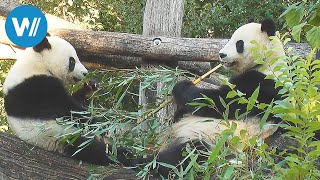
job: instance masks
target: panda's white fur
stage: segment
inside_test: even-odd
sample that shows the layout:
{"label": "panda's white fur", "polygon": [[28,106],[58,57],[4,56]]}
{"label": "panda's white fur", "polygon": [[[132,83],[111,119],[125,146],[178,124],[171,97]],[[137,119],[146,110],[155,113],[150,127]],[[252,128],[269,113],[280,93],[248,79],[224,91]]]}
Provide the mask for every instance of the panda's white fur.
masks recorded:
{"label": "panda's white fur", "polygon": [[[227,103],[234,99],[226,97],[231,88],[227,85],[223,85],[216,89],[204,89],[196,87],[191,81],[184,80],[177,83],[173,89],[172,93],[177,107],[174,118],[175,122],[169,130],[165,132],[165,135],[161,135],[164,143],[169,142],[161,147],[160,151],[157,155],[157,161],[175,165],[181,165],[181,161],[185,158],[181,155],[184,150],[187,143],[192,144],[196,147],[203,148],[204,144],[215,144],[215,140],[223,131],[227,129],[222,113],[225,112],[225,108],[220,101],[220,96]],[[247,98],[251,96],[255,89],[260,85],[260,91],[257,101],[264,103],[270,103],[281,98],[278,94],[279,89],[276,89],[274,80],[265,80],[266,75],[272,72],[268,68],[263,72],[258,71],[259,68],[252,57],[250,51],[252,46],[251,41],[254,40],[260,44],[266,46],[267,50],[276,49],[271,58],[282,56],[284,55],[284,51],[280,44],[271,44],[269,37],[275,34],[276,29],[273,21],[268,19],[260,23],[250,23],[242,26],[236,30],[227,44],[219,52],[221,63],[227,68],[235,72],[236,76],[232,77],[229,81],[237,86],[235,89],[245,93]],[[263,114],[262,110],[260,110],[254,107],[244,120],[236,120],[235,113],[238,109],[240,114],[246,112],[246,105],[235,102],[229,106],[228,122],[238,124],[234,134],[238,136],[241,130],[246,130],[248,134],[244,137],[244,141],[253,136],[257,136],[261,139],[265,139],[276,131],[278,127],[273,125],[282,120],[270,116],[264,127],[260,130],[259,121]],[[203,94],[212,99],[215,103],[216,108],[203,107],[196,111],[194,107],[187,104],[195,100],[200,103],[208,103],[204,100],[196,100],[197,98],[201,98]],[[170,171],[168,167],[160,166],[157,169],[161,175],[167,176]],[[144,164],[154,157],[149,157],[144,159],[138,160],[134,164]],[[186,167],[188,163],[184,162],[182,166]],[[168,140],[169,136],[172,139]]]}
{"label": "panda's white fur", "polygon": [[65,126],[60,125],[55,121],[45,121],[33,119],[27,119],[21,120],[21,118],[17,118],[12,116],[6,116],[10,127],[14,134],[22,140],[46,150],[51,151],[55,151],[60,153],[64,153],[64,146],[60,142],[61,138],[58,137],[75,131],[75,128],[68,128]]}
{"label": "panda's white fur", "polygon": [[[169,131],[166,132],[161,138],[164,143],[161,147],[159,151],[167,149],[169,144],[165,143],[170,137],[176,143],[180,143],[182,144],[193,140],[197,140],[201,138],[205,142],[210,144],[214,144],[216,139],[220,136],[223,131],[229,129],[231,124],[234,123],[238,126],[230,137],[236,136],[241,137],[243,142],[245,142],[252,137],[256,136],[262,140],[266,138],[272,134],[277,130],[277,126],[272,123],[266,123],[262,129],[260,129],[259,118],[252,118],[249,120],[244,121],[234,120],[230,120],[226,121],[221,119],[210,118],[206,117],[196,116],[189,114],[184,117],[178,122],[173,124]],[[240,132],[244,129],[246,132],[245,136],[240,136]],[[228,123],[229,125],[225,124]]]}
{"label": "panda's white fur", "polygon": [[[104,165],[114,162],[108,158],[107,150],[112,146],[107,147],[104,143],[94,139],[91,144],[76,154],[73,154],[77,151],[80,144],[87,140],[85,137],[79,137],[72,145],[60,144],[61,136],[76,131],[75,127],[68,127],[61,125],[56,122],[56,118],[67,116],[71,117],[71,111],[86,111],[84,106],[86,99],[86,95],[94,89],[91,85],[86,84],[71,96],[65,88],[65,85],[79,81],[84,78],[88,71],[79,60],[75,49],[70,43],[56,36],[47,36],[41,43],[34,47],[28,48],[23,52],[10,70],[4,84],[4,100],[8,123],[13,132],[21,139],[31,144],[50,151],[57,151],[84,161],[95,164]],[[81,115],[72,114],[73,117],[81,119]]]}

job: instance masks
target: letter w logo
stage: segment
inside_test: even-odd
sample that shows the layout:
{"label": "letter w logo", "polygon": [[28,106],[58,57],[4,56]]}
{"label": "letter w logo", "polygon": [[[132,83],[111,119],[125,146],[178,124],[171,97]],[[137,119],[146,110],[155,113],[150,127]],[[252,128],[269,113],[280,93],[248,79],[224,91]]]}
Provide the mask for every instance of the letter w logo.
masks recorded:
{"label": "letter w logo", "polygon": [[30,25],[29,19],[27,18],[23,18],[21,25],[19,25],[17,18],[12,18],[12,20],[17,36],[21,37],[22,36],[23,36],[25,29],[29,30],[29,32],[28,36],[31,37],[31,36],[35,36],[37,32],[38,28],[41,18],[33,18],[32,24],[30,29],[29,29]]}

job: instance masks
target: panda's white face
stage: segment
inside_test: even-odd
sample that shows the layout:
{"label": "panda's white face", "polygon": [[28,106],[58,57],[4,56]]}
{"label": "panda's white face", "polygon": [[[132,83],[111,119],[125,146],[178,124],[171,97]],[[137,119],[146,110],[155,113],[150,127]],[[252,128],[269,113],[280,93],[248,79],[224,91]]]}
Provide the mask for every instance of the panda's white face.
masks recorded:
{"label": "panda's white face", "polygon": [[48,70],[53,76],[57,77],[62,80],[66,83],[69,83],[79,81],[84,78],[84,77],[88,72],[87,70],[80,61],[74,48],[70,43],[58,37],[54,36],[50,37],[47,37],[48,39],[49,44],[51,45],[51,49],[44,49],[41,53],[44,64]]}
{"label": "panda's white face", "polygon": [[266,32],[261,31],[261,24],[255,23],[250,23],[242,26],[236,30],[229,41],[224,47],[224,48],[219,51],[220,60],[224,67],[231,70],[238,74],[243,72],[255,66],[256,64],[252,58],[251,59],[250,50],[253,45],[250,41],[254,40],[263,45],[269,46],[269,41],[270,43],[269,37]]}
{"label": "panda's white face", "polygon": [[18,59],[10,70],[6,78],[4,85],[4,93],[6,94],[8,90],[14,87],[18,84],[22,82],[26,79],[35,75],[45,75],[57,77],[67,84],[83,79],[88,72],[86,68],[80,62],[75,50],[71,44],[64,40],[58,37],[53,36],[49,36],[42,42],[38,45],[32,48],[28,48],[20,54]]}

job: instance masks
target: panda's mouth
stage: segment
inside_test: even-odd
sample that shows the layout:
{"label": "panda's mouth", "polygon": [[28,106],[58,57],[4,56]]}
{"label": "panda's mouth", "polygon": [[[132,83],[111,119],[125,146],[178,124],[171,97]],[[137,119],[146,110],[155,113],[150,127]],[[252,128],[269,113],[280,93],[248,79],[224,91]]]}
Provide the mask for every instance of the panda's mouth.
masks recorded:
{"label": "panda's mouth", "polygon": [[222,61],[221,60],[221,64],[225,65],[224,66],[229,68],[235,66],[237,63],[237,61],[230,62]]}

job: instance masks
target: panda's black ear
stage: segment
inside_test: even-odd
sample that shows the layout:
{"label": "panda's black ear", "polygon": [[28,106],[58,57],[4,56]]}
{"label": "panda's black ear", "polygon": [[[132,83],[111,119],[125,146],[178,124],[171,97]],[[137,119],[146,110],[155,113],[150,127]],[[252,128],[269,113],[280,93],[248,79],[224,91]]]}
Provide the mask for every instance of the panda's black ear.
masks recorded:
{"label": "panda's black ear", "polygon": [[[46,36],[40,43],[33,47],[33,49],[34,51],[39,53],[43,51],[45,49],[51,49],[51,46]],[[50,37],[50,34],[49,35]]]}
{"label": "panda's black ear", "polygon": [[247,23],[253,23],[254,22],[254,18],[252,17],[248,17],[247,19]]}
{"label": "panda's black ear", "polygon": [[268,18],[268,19],[263,20],[261,23],[261,31],[263,32],[265,32],[269,35],[267,36],[274,36],[276,31],[276,26],[273,20]]}

